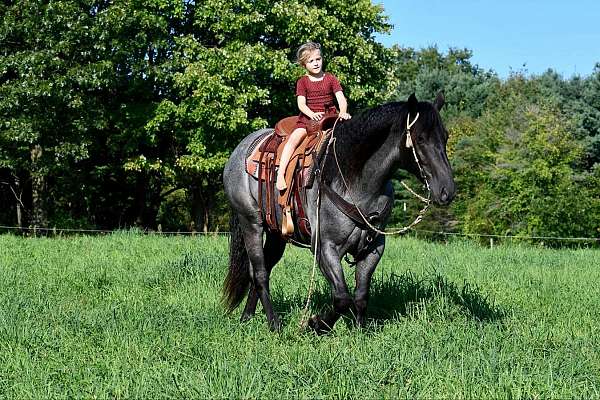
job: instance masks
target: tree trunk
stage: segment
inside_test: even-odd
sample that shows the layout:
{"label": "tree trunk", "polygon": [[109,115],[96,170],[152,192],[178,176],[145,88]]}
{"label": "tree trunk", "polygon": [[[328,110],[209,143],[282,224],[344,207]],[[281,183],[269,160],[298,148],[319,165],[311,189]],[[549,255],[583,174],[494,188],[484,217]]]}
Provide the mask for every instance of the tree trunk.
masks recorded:
{"label": "tree trunk", "polygon": [[202,191],[201,184],[195,184],[189,188],[189,191],[191,199],[191,211],[192,223],[191,230],[195,232],[201,228],[206,229],[206,217],[204,201],[204,197]]}
{"label": "tree trunk", "polygon": [[210,219],[209,208],[210,207],[206,206],[204,208],[204,219],[203,232],[206,233],[208,232],[209,228],[209,223]]}
{"label": "tree trunk", "polygon": [[134,202],[136,208],[135,213],[135,226],[146,229],[155,229],[157,225],[156,222],[162,199],[161,195],[162,185],[162,181],[158,177],[154,179],[146,172],[142,172],[138,176],[136,180],[135,201]]}
{"label": "tree trunk", "polygon": [[157,225],[157,218],[162,200],[161,191],[162,193],[162,181],[159,176],[154,178],[150,180],[150,185],[147,189],[149,193],[148,205],[146,209],[145,218],[145,222],[147,228],[156,229]]}
{"label": "tree trunk", "polygon": [[143,172],[137,175],[136,181],[135,198],[134,202],[135,206],[135,221],[134,223],[136,227],[144,228],[144,217],[146,209],[146,189],[148,185],[148,179],[146,173]]}
{"label": "tree trunk", "polygon": [[194,230],[202,229],[202,231],[206,233],[213,228],[213,222],[214,212],[213,208],[218,188],[211,178],[210,176],[204,179],[198,179],[196,183],[188,189],[191,196],[192,210],[192,222]]}
{"label": "tree trunk", "polygon": [[47,213],[45,205],[45,177],[41,163],[41,159],[43,152],[41,145],[35,145],[31,151],[31,158],[32,162],[31,166],[32,188],[32,213],[31,224],[34,228],[47,228]]}
{"label": "tree trunk", "polygon": [[16,210],[17,225],[19,228],[23,228],[22,214],[23,210],[22,207],[22,192],[20,184],[20,178],[15,174],[13,175],[14,181],[14,191]]}

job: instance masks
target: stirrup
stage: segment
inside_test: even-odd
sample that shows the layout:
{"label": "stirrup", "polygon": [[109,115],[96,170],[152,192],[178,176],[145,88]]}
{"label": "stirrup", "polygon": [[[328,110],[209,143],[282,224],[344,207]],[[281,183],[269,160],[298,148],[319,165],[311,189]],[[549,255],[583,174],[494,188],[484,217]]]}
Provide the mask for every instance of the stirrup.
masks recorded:
{"label": "stirrup", "polygon": [[291,236],[294,232],[294,227],[291,212],[291,206],[286,206],[283,208],[282,219],[282,226],[281,230],[283,236],[287,237]]}

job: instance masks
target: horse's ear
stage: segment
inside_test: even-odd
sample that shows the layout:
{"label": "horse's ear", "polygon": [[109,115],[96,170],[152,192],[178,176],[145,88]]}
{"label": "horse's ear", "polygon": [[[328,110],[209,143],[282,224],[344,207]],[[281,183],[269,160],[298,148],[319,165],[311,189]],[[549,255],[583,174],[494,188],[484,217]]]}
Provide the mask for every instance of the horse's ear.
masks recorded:
{"label": "horse's ear", "polygon": [[407,106],[409,111],[412,112],[416,112],[418,104],[418,101],[415,95],[415,93],[412,93],[409,97],[407,101]]}
{"label": "horse's ear", "polygon": [[443,91],[439,91],[436,98],[434,101],[434,107],[439,111],[441,110],[445,102],[445,99]]}

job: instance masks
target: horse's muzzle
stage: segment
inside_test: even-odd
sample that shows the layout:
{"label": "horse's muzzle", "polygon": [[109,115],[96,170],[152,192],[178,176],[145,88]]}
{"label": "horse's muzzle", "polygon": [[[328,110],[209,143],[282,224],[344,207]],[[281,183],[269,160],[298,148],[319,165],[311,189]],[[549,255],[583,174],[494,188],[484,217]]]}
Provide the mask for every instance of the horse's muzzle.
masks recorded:
{"label": "horse's muzzle", "polygon": [[434,200],[438,205],[445,206],[451,203],[455,196],[456,191],[454,185],[451,185],[451,187],[445,186],[443,186],[440,190],[438,195],[434,196]]}

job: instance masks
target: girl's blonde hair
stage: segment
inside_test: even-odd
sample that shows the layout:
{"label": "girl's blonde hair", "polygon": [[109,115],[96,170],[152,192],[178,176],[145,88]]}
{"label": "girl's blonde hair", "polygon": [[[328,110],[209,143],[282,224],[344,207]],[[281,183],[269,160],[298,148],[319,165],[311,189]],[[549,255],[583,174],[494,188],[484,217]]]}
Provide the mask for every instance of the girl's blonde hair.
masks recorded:
{"label": "girl's blonde hair", "polygon": [[307,42],[298,48],[296,55],[297,61],[300,65],[304,66],[309,59],[310,55],[313,51],[318,50],[321,52],[321,44],[314,42]]}

